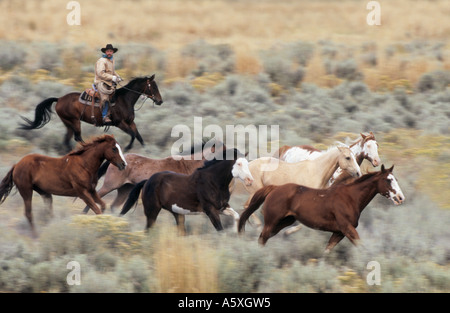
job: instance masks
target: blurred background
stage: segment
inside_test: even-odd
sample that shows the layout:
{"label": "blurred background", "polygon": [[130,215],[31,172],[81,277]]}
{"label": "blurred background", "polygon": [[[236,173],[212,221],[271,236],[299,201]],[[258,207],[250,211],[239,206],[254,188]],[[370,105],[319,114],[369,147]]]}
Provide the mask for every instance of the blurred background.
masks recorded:
{"label": "blurred background", "polygon": [[[187,216],[188,237],[180,238],[173,229],[174,221],[170,213],[162,212],[149,236],[141,232],[145,224],[141,203],[123,219],[108,210],[106,216],[79,215],[84,205],[83,201],[54,196],[55,218],[49,218],[44,203],[36,193],[33,201],[33,210],[40,237],[36,240],[31,239],[20,195],[14,193],[0,206],[0,291],[37,292],[347,292],[450,292],[450,198],[448,194],[450,187],[450,7],[448,1],[400,0],[380,1],[381,25],[369,26],[366,21],[369,1],[355,0],[332,1],[256,0],[79,1],[81,25],[69,25],[67,18],[75,9],[66,7],[69,1],[54,0],[34,1],[0,1],[0,178],[4,177],[12,165],[29,152],[61,156],[64,126],[55,114],[45,128],[25,132],[17,129],[22,117],[33,118],[36,105],[44,99],[88,88],[93,83],[95,62],[101,55],[100,49],[110,42],[120,50],[115,55],[117,72],[127,81],[133,77],[154,74],[164,101],[161,107],[153,106],[150,101],[136,107],[136,124],[146,143],[145,148],[136,142],[131,152],[155,158],[167,157],[176,138],[170,136],[172,127],[180,123],[193,127],[194,116],[203,117],[203,125],[280,125],[278,145],[310,144],[324,150],[338,140],[356,139],[360,133],[372,131],[377,139],[381,160],[388,166],[395,164],[394,172],[407,199],[402,206],[396,207],[378,195],[363,213],[358,230],[366,248],[355,248],[345,238],[326,259],[322,254],[330,234],[305,228],[290,237],[276,236],[263,249],[257,245],[258,231],[249,224],[244,236],[238,236],[229,228],[218,235],[205,216]],[[81,286],[68,286],[66,263],[72,260],[81,262],[82,280]],[[366,285],[367,263],[374,260],[381,264],[381,286]],[[85,138],[101,135],[104,129],[83,124],[82,133]],[[128,143],[129,137],[118,129],[110,128],[122,146]],[[240,213],[244,199],[232,196],[231,204]],[[109,204],[115,195],[107,195],[106,199]],[[374,170],[363,163],[364,170]]]}

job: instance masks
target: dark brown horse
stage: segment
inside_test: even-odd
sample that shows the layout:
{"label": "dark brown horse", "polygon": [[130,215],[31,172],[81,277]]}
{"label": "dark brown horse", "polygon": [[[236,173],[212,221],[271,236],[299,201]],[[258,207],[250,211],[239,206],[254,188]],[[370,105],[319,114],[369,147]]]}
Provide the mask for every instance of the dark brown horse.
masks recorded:
{"label": "dark brown horse", "polygon": [[147,180],[142,181],[134,187],[121,211],[121,215],[125,214],[136,202],[142,189],[142,200],[147,221],[146,229],[150,228],[156,220],[161,209],[163,208],[171,212],[174,216],[179,229],[180,233],[185,233],[184,222],[184,215],[188,214],[205,213],[210,219],[215,228],[219,231],[223,229],[219,216],[220,213],[229,208],[228,202],[230,197],[229,184],[234,177],[241,179],[248,184],[252,183],[253,179],[248,169],[248,161],[235,149],[233,149],[234,157],[226,160],[227,150],[223,151],[223,158],[219,160],[215,158],[206,162],[204,166],[198,169],[190,175],[183,174],[166,171],[154,174]]}
{"label": "dark brown horse", "polygon": [[[98,177],[99,178],[105,175],[102,187],[98,191],[99,196],[103,197],[112,191],[117,190],[117,195],[111,205],[111,210],[114,211],[114,208],[123,204],[127,198],[130,192],[136,184],[150,177],[157,172],[168,171],[185,174],[191,174],[198,168],[204,165],[205,160],[210,158],[210,156],[221,149],[226,149],[222,142],[214,142],[210,149],[204,149],[207,142],[205,140],[200,144],[193,145],[191,149],[181,155],[175,157],[171,156],[160,159],[149,158],[141,155],[130,153],[125,155],[125,159],[127,163],[127,168],[121,172],[116,166],[109,166],[109,162],[105,162],[99,170]],[[82,213],[87,213],[89,210],[89,206],[86,206]]]}
{"label": "dark brown horse", "polygon": [[378,193],[390,199],[397,205],[402,203],[405,198],[392,172],[393,166],[386,170],[382,164],[381,171],[367,174],[347,185],[342,184],[325,189],[314,189],[292,183],[279,186],[269,185],[257,191],[253,197],[249,206],[241,215],[238,231],[242,231],[247,220],[254,211],[264,202],[263,213],[265,224],[258,241],[264,245],[269,238],[277,234],[281,229],[292,224],[296,220],[311,228],[326,231],[333,232],[326,248],[327,253],[346,236],[356,246],[359,241],[359,236],[356,230],[361,212]]}
{"label": "dark brown horse", "polygon": [[125,168],[126,164],[120,147],[112,135],[104,135],[88,143],[82,143],[81,147],[60,158],[55,158],[37,154],[31,154],[24,157],[16,164],[9,171],[0,184],[0,204],[4,202],[15,185],[24,201],[25,209],[25,214],[31,226],[34,235],[36,235],[33,223],[32,214],[32,197],[33,191],[38,192],[49,205],[50,211],[52,211],[52,195],[75,197],[79,197],[98,214],[103,213],[95,203],[99,203],[103,211],[105,208],[105,204],[97,194],[95,189],[97,182],[97,172],[100,166],[105,159],[121,169]]}
{"label": "dark brown horse", "polygon": [[[67,132],[64,139],[64,144],[67,148],[67,152],[71,150],[71,146],[70,142],[74,134],[76,142],[83,142],[81,135],[81,121],[91,124],[103,126],[102,117],[100,107],[94,107],[94,119],[92,119],[92,108],[78,101],[81,93],[77,92],[73,92],[59,98],[52,97],[45,100],[38,104],[35,110],[35,117],[34,121],[23,118],[27,124],[21,124],[20,129],[30,130],[41,128],[50,121],[52,110],[52,105],[56,100],[55,110],[67,129]],[[135,115],[134,108],[135,104],[140,96],[146,96],[154,101],[157,105],[161,105],[163,101],[154,78],[155,74],[149,77],[141,77],[133,79],[125,86],[116,90],[112,100],[115,104],[110,106],[112,123],[106,126],[116,126],[131,136],[131,141],[125,148],[126,151],[132,148],[135,137],[144,146],[144,142],[138,131],[134,121]]]}

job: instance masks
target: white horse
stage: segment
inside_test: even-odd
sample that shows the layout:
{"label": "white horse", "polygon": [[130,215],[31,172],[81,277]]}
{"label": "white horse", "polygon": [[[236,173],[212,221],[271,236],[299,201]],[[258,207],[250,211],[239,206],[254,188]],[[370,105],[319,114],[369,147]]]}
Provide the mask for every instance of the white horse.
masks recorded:
{"label": "white horse", "polygon": [[[358,165],[361,165],[364,159],[368,160],[375,167],[382,163],[378,153],[378,144],[373,133],[371,132],[367,135],[360,133],[360,137],[350,143],[349,147],[354,154],[356,158]],[[278,150],[274,155],[274,157],[279,156],[279,159],[289,163],[294,163],[306,160],[313,160],[325,153],[327,151],[322,151],[308,145],[294,146],[287,146],[285,145]],[[338,168],[329,181],[329,185],[335,183],[344,181],[350,177],[348,174],[343,173],[342,169]]]}

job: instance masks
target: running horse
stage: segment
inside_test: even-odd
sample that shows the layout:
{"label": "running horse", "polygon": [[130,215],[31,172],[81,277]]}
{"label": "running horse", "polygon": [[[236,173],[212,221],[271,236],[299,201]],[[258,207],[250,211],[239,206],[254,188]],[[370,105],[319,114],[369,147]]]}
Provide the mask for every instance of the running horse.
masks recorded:
{"label": "running horse", "polygon": [[282,229],[297,220],[308,227],[332,233],[325,251],[327,253],[346,236],[355,246],[359,244],[360,238],[356,229],[361,214],[364,209],[378,193],[393,201],[395,205],[401,204],[405,199],[396,179],[393,174],[393,166],[387,170],[382,164],[381,171],[367,174],[347,185],[343,184],[334,185],[327,189],[315,189],[291,183],[279,186],[269,185],[257,191],[251,200],[250,205],[241,215],[239,222],[238,231],[242,231],[247,220],[258,208],[264,202],[262,210],[265,224],[258,241],[264,246],[270,237],[274,236]]}
{"label": "running horse", "polygon": [[[368,135],[360,133],[360,137],[351,142],[348,146],[355,155],[358,165],[361,165],[364,159],[368,160],[372,165],[374,167],[381,165],[381,160],[378,153],[378,144],[372,131]],[[294,163],[309,159],[310,160],[315,159],[327,151],[319,150],[309,145],[303,145],[291,146],[285,145],[275,152],[274,157],[289,163]],[[341,168],[338,168],[329,181],[329,185],[336,183],[341,183],[347,181],[351,176],[347,173],[343,172]]]}
{"label": "running horse", "polygon": [[[326,188],[329,180],[338,167],[340,167],[354,177],[361,177],[360,167],[357,163],[354,155],[348,147],[330,147],[327,151],[317,158],[313,160],[306,160],[295,163],[288,163],[278,159],[269,157],[264,157],[253,160],[249,164],[249,168],[254,178],[254,183],[250,186],[245,186],[238,181],[232,191],[234,195],[239,194],[249,194],[249,197],[243,207],[247,208],[253,195],[261,188],[268,185],[282,185],[286,183],[294,183],[304,185],[313,188]],[[255,224],[259,225],[261,221],[253,214],[253,219]]]}
{"label": "running horse", "polygon": [[[58,115],[68,130],[63,141],[68,151],[72,150],[70,142],[74,135],[77,142],[83,142],[81,135],[81,121],[94,125],[105,126],[116,126],[131,136],[131,141],[125,148],[125,152],[132,148],[135,138],[144,146],[144,142],[140,134],[134,121],[135,116],[134,107],[137,101],[140,96],[145,96],[153,100],[155,104],[160,105],[163,103],[158,87],[154,79],[155,75],[148,77],[140,77],[132,79],[128,84],[116,90],[111,101],[111,117],[112,123],[107,125],[103,125],[101,111],[99,107],[95,108],[93,111],[84,104],[79,101],[80,92],[73,92],[65,95],[59,98],[53,97],[44,100],[36,106],[34,122],[22,116],[26,123],[20,125],[20,129],[30,130],[41,128],[50,121],[52,110],[52,105],[56,100],[55,110]],[[94,120],[92,117],[92,111],[94,114]]]}
{"label": "running horse", "polygon": [[137,201],[142,189],[142,200],[147,221],[146,227],[147,231],[154,223],[159,213],[162,208],[171,212],[174,216],[180,233],[185,235],[185,228],[184,223],[186,214],[192,214],[205,213],[209,218],[217,231],[223,230],[219,215],[229,208],[228,202],[230,197],[229,185],[233,178],[239,178],[249,185],[253,182],[253,178],[248,168],[248,162],[242,154],[236,149],[223,150],[223,157],[219,159],[215,158],[206,162],[204,166],[195,170],[192,174],[188,175],[167,171],[159,172],[153,175],[147,180],[143,180],[134,187],[121,211],[121,215],[125,215]]}
{"label": "running horse", "polygon": [[[25,207],[25,214],[31,227],[33,235],[36,236],[32,215],[32,195],[34,190],[40,194],[49,207],[52,214],[52,195],[75,197],[81,198],[97,214],[101,214],[105,208],[105,204],[98,195],[95,189],[97,182],[97,171],[105,159],[119,168],[123,170],[127,165],[120,147],[112,135],[103,135],[88,143],[82,143],[81,147],[64,156],[56,158],[38,154],[30,154],[22,158],[18,163],[13,166],[0,183],[0,204],[4,202],[15,185],[23,199]],[[100,204],[100,210],[96,203]]]}
{"label": "running horse", "polygon": [[[117,189],[117,194],[111,205],[111,212],[114,208],[123,204],[127,198],[130,192],[136,184],[150,177],[157,172],[166,171],[171,171],[184,174],[191,174],[198,168],[203,166],[206,160],[212,158],[213,154],[227,148],[222,142],[213,139],[209,141],[203,140],[201,143],[192,145],[191,148],[179,155],[170,156],[160,159],[151,158],[132,153],[125,154],[125,159],[127,163],[127,168],[122,171],[114,166],[109,166],[109,162],[105,161],[100,168],[98,174],[99,179],[104,175],[103,185],[97,192],[101,198]],[[90,206],[86,206],[82,213],[88,213]],[[209,149],[204,146],[214,142]],[[239,216],[230,211],[235,218]]]}

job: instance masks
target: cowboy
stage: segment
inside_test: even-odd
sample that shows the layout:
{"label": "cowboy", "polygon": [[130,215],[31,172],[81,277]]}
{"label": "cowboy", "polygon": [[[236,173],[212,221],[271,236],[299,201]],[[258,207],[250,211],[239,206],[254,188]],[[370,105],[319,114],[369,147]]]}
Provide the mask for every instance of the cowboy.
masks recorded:
{"label": "cowboy", "polygon": [[113,54],[117,52],[118,48],[113,47],[112,44],[107,44],[105,48],[101,48],[101,52],[103,53],[102,57],[97,60],[95,67],[95,75],[94,84],[100,96],[100,106],[101,104],[103,123],[111,123],[110,114],[110,104],[109,106],[110,97],[114,92],[116,87],[116,83],[117,83],[123,80],[115,71],[115,62],[113,56]]}

